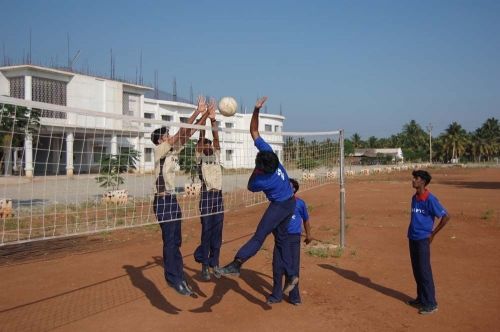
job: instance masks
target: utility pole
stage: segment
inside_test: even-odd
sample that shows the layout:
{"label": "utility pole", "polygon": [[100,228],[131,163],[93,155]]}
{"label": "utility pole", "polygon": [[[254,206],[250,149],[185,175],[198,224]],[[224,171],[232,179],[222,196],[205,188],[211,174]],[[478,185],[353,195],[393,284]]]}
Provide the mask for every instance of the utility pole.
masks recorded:
{"label": "utility pole", "polygon": [[429,157],[429,163],[432,164],[432,131],[433,127],[431,123],[429,123],[427,127],[427,129],[429,133],[429,150],[430,148]]}

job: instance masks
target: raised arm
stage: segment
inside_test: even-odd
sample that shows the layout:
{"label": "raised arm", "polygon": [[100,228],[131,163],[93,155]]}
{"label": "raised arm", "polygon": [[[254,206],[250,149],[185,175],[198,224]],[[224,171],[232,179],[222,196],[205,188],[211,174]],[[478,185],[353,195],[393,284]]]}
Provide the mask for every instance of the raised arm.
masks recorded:
{"label": "raised arm", "polygon": [[260,136],[259,133],[258,126],[259,128],[259,114],[260,110],[268,98],[264,96],[263,98],[258,99],[255,105],[250,125],[250,133],[254,141]]}
{"label": "raised arm", "polygon": [[211,99],[208,106],[208,116],[210,120],[212,128],[213,141],[213,145],[214,149],[220,151],[220,147],[218,131],[216,120],[216,112],[215,114],[216,107],[216,103],[215,99]]}
{"label": "raised arm", "polygon": [[[199,114],[202,113],[202,117],[194,124],[206,123],[205,122],[208,116],[207,107],[205,99],[202,95],[198,99],[198,106],[191,116],[188,120],[187,124],[192,124]],[[172,145],[177,146],[183,146],[186,142],[192,135],[197,129],[191,128],[182,128],[178,129],[180,130],[171,138]]]}
{"label": "raised arm", "polygon": [[[203,149],[205,134],[205,129],[201,129],[199,134],[199,138],[196,146],[196,150],[198,153],[202,153]],[[202,123],[199,123],[204,126],[206,125],[206,120]]]}

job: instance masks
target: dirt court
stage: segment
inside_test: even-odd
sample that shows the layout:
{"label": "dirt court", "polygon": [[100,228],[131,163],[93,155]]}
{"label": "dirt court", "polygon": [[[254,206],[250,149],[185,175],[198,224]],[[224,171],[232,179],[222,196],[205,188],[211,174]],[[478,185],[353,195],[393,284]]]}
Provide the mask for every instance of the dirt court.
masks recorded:
{"label": "dirt court", "polygon": [[[467,169],[467,168],[430,169],[434,178],[429,187],[451,214],[452,220],[438,235],[432,245],[432,260],[439,310],[435,315],[422,316],[404,302],[416,294],[409,258],[406,234],[409,221],[410,200],[412,193],[410,172],[347,179],[347,220],[346,247],[341,257],[320,258],[302,253],[300,287],[303,304],[295,307],[285,301],[271,306],[264,303],[271,289],[272,237],[268,238],[262,250],[244,265],[240,278],[225,278],[210,282],[202,282],[199,275],[200,266],[194,262],[192,254],[199,241],[200,227],[198,220],[190,220],[183,224],[184,241],[182,251],[189,280],[199,297],[193,298],[180,296],[165,284],[161,262],[161,238],[158,225],[94,236],[33,243],[0,248],[0,331],[300,331],[500,331],[500,168]],[[338,188],[331,185],[301,193],[309,207],[314,236],[325,241],[338,241]],[[265,206],[262,205],[226,214],[221,264],[230,262],[236,251],[252,234]]]}

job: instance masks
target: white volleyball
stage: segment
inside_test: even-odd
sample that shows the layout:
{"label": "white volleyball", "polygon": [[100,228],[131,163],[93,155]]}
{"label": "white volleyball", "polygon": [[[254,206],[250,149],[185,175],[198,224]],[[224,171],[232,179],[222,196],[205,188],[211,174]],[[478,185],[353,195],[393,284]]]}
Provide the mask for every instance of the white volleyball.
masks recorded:
{"label": "white volleyball", "polygon": [[236,113],[238,105],[236,101],[233,97],[224,97],[220,99],[218,106],[219,112],[223,115],[227,117],[233,116]]}

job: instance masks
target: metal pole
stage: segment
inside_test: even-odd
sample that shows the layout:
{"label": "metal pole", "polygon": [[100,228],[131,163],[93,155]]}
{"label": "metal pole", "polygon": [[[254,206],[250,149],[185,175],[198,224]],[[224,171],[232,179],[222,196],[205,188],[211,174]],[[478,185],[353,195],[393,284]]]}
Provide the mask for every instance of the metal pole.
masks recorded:
{"label": "metal pole", "polygon": [[429,159],[429,163],[432,164],[432,131],[433,127],[431,123],[428,124],[427,128],[429,132],[429,146],[430,150]]}
{"label": "metal pole", "polygon": [[345,245],[345,182],[344,171],[345,173],[344,166],[344,130],[341,128],[339,137],[340,149],[340,173],[339,177],[340,183],[340,248],[343,249]]}

